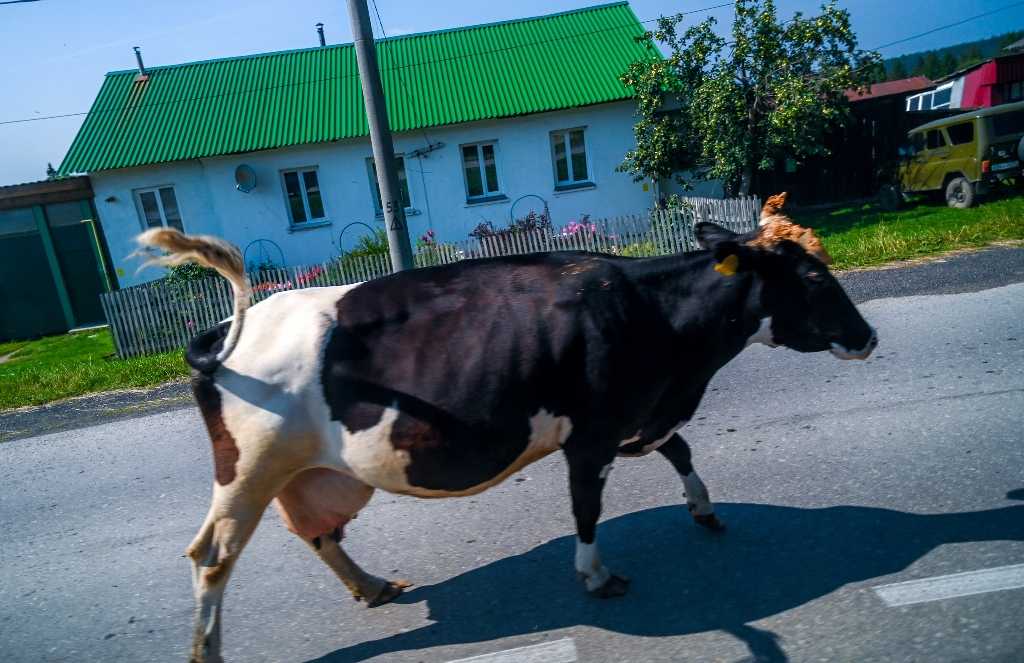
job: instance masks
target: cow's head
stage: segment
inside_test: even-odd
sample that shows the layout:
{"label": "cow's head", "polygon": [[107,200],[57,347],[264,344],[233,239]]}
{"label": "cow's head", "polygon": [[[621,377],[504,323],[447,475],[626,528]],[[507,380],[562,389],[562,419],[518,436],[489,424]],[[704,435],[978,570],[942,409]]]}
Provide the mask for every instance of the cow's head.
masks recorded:
{"label": "cow's head", "polygon": [[841,286],[822,261],[807,251],[802,245],[787,239],[764,242],[764,228],[744,235],[737,234],[711,223],[699,223],[696,228],[697,237],[702,247],[712,251],[720,278],[728,278],[735,273],[752,272],[758,276],[762,284],[760,299],[761,314],[770,319],[770,331],[761,341],[771,345],[781,345],[803,352],[831,351],[835,356],[844,359],[865,359],[877,345],[877,333],[862,317]]}

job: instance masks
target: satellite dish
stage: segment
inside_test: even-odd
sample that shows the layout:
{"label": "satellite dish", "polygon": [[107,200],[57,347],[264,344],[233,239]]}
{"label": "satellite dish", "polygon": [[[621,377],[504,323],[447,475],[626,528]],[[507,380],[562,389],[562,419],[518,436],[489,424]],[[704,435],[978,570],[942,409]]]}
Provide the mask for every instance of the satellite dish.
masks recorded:
{"label": "satellite dish", "polygon": [[236,189],[247,194],[256,187],[257,180],[255,172],[250,166],[242,164],[237,167],[235,173]]}

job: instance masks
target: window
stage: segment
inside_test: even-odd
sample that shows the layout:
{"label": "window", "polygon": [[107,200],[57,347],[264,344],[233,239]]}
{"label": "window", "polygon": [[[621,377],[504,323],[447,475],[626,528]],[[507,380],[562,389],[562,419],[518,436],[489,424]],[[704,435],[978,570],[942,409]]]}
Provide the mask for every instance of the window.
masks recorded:
{"label": "window", "polygon": [[949,107],[951,101],[952,87],[945,87],[947,88],[940,89],[934,92],[932,96],[931,108],[934,109]]}
{"label": "window", "polygon": [[943,147],[947,144],[946,143],[941,130],[935,129],[927,131],[927,149],[935,149]]}
{"label": "window", "polygon": [[501,194],[498,177],[495,152],[497,144],[490,142],[462,146],[462,156],[467,195],[467,201],[476,201],[505,197]]}
{"label": "window", "polygon": [[284,171],[282,173],[287,205],[292,226],[302,226],[303,224],[323,222],[327,221],[316,168],[308,168]]}
{"label": "window", "polygon": [[[75,202],[53,203],[45,205],[45,214],[50,227],[73,226],[77,226],[83,221],[83,202],[76,201]],[[84,204],[89,205],[86,201]]]}
{"label": "window", "polygon": [[172,227],[184,232],[181,218],[173,186],[166,186],[147,189],[136,190],[136,197],[143,223],[145,228]]}
{"label": "window", "polygon": [[[407,211],[411,207],[411,203],[403,156],[396,155],[395,160],[397,171],[399,187],[399,194],[401,198],[403,206]],[[371,158],[367,160],[370,184],[373,195],[376,216],[383,216],[383,210],[380,192],[377,180],[377,174],[374,160]]]}
{"label": "window", "polygon": [[957,145],[973,142],[974,137],[974,126],[973,122],[965,122],[947,127],[947,133],[952,144]]}
{"label": "window", "polygon": [[1006,136],[1012,134],[1018,134],[1024,132],[1024,111],[1013,111],[1015,112],[1003,113],[990,117],[989,120],[993,136]]}
{"label": "window", "polygon": [[32,208],[25,207],[8,210],[0,210],[0,236],[13,235],[28,233],[33,233],[38,231],[38,226]]}
{"label": "window", "polygon": [[591,184],[589,173],[584,134],[584,128],[557,131],[550,133],[553,163],[555,173],[556,189],[567,188]]}

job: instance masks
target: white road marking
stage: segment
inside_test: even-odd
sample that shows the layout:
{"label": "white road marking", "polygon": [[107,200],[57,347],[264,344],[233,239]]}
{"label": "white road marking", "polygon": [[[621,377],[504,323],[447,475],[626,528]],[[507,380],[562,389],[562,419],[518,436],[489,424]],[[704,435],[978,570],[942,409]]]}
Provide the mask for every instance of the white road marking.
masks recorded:
{"label": "white road marking", "polygon": [[448,663],[575,663],[577,659],[577,654],[573,638],[565,638],[555,641],[496,652],[468,658],[459,659]]}
{"label": "white road marking", "polygon": [[874,587],[876,593],[889,607],[894,607],[1011,589],[1024,588],[1024,564],[1020,564],[941,576]]}

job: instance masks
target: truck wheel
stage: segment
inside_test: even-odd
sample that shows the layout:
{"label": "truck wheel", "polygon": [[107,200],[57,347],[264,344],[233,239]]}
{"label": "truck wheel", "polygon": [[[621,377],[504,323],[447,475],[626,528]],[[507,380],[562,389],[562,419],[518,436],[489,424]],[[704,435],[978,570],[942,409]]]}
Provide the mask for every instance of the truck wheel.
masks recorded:
{"label": "truck wheel", "polygon": [[901,193],[897,185],[888,184],[881,187],[878,194],[878,202],[881,208],[886,211],[894,211],[899,209],[903,201]]}
{"label": "truck wheel", "polygon": [[971,207],[975,201],[975,191],[974,186],[966,177],[956,177],[947,184],[945,191],[946,202],[949,207],[962,209]]}

